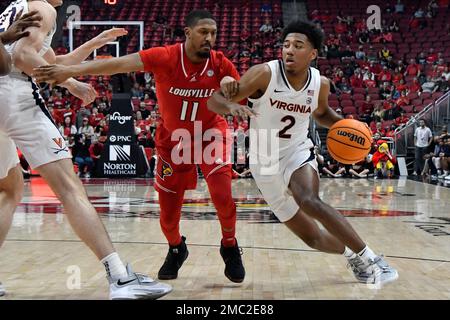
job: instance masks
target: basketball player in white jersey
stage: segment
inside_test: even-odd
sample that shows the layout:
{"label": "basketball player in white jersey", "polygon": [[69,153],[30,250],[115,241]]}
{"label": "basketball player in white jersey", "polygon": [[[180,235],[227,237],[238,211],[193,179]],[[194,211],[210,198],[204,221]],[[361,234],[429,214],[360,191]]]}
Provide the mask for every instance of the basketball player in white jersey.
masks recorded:
{"label": "basketball player in white jersey", "polygon": [[[45,106],[38,87],[29,76],[35,67],[56,62],[67,65],[79,64],[96,49],[126,33],[124,29],[113,29],[104,32],[67,55],[56,56],[50,46],[56,26],[56,7],[62,4],[63,0],[18,0],[12,2],[0,17],[0,30],[6,30],[19,12],[37,11],[42,18],[39,27],[26,28],[30,35],[5,47],[12,57],[13,66],[10,74],[0,78],[0,246],[3,242],[10,227],[15,209],[22,197],[23,189],[23,181],[16,150],[16,145],[20,148],[29,163],[47,182],[63,205],[68,219],[75,232],[87,245],[104,265],[110,285],[110,299],[154,299],[165,295],[173,289],[169,286],[159,283],[144,275],[133,273],[130,266],[125,266],[116,252],[106,231],[96,211],[89,201],[82,184],[74,172],[71,156],[63,138],[54,124]],[[61,86],[66,88],[74,95],[83,100],[84,106],[90,103],[96,98],[96,92],[91,86],[69,78]]]}
{"label": "basketball player in white jersey", "polygon": [[[11,57],[6,50],[4,46],[14,42],[20,39],[29,35],[29,31],[22,31],[30,27],[39,27],[40,25],[39,21],[42,19],[37,12],[30,12],[22,16],[21,17],[21,12],[16,16],[16,21],[12,24],[8,30],[0,30],[0,77],[7,75],[11,71],[12,65],[11,61]],[[6,293],[0,281],[0,296],[2,296]],[[0,228],[2,227],[0,224]]]}
{"label": "basketball player in white jersey", "polygon": [[[317,58],[322,43],[323,35],[313,24],[295,20],[287,26],[283,33],[283,61],[273,61],[255,66],[248,70],[237,83],[228,85],[224,90],[215,93],[208,102],[209,109],[220,114],[231,114],[237,116],[250,116],[250,168],[256,183],[265,199],[280,221],[312,248],[328,253],[343,254],[347,259],[357,280],[369,284],[382,284],[396,280],[398,276],[397,271],[388,265],[381,256],[377,256],[360,238],[345,218],[336,210],[323,202],[319,197],[319,179],[317,163],[313,149],[313,143],[308,136],[308,129],[311,115],[320,125],[328,128],[341,119],[328,105],[328,97],[330,90],[330,80],[321,76],[317,69],[310,67],[310,63]],[[235,103],[247,98],[249,102],[249,107]],[[327,230],[321,230],[315,220],[319,221]]]}

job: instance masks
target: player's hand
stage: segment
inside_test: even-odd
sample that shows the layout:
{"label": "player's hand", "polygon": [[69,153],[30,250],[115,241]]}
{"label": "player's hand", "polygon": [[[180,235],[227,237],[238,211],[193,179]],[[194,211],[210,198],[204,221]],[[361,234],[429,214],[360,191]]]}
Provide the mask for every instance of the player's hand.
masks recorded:
{"label": "player's hand", "polygon": [[55,85],[59,84],[74,76],[71,74],[71,70],[70,66],[58,65],[46,65],[33,69],[32,77],[36,79],[36,82],[40,83],[45,82]]}
{"label": "player's hand", "polygon": [[78,81],[74,80],[71,85],[67,88],[71,94],[80,99],[83,101],[83,106],[86,106],[94,102],[97,96],[97,92],[95,90],[91,85]]}
{"label": "player's hand", "polygon": [[227,100],[229,100],[236,95],[239,91],[239,85],[238,81],[233,78],[229,76],[225,76],[220,82],[221,90],[224,96]]}
{"label": "player's hand", "polygon": [[96,49],[98,49],[102,47],[108,43],[116,40],[117,38],[128,34],[127,30],[123,28],[111,28],[113,29],[106,30],[101,33],[93,39]]}
{"label": "player's hand", "polygon": [[247,106],[242,105],[238,104],[233,104],[233,105],[230,109],[230,114],[236,117],[237,117],[238,121],[242,121],[247,119],[248,117],[252,118],[258,115],[252,109]]}
{"label": "player's hand", "polygon": [[39,27],[41,26],[40,22],[42,18],[38,11],[32,11],[22,16],[23,9],[17,14],[16,19],[10,27],[0,35],[0,39],[3,44],[10,44],[15,42],[24,37],[29,36],[30,32],[24,30],[30,27]]}

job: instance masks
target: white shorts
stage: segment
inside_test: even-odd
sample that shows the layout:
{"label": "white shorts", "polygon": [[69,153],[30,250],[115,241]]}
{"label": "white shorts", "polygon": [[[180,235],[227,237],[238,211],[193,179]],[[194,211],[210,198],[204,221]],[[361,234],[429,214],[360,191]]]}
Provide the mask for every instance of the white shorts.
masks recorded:
{"label": "white shorts", "polygon": [[294,171],[306,165],[311,165],[318,174],[318,166],[314,151],[312,144],[306,143],[300,147],[284,157],[276,164],[276,171],[269,174],[267,168],[260,165],[250,164],[250,168],[254,179],[264,198],[274,213],[281,222],[285,222],[293,218],[299,209],[298,205],[295,201],[289,188],[290,179]]}
{"label": "white shorts", "polygon": [[31,81],[28,77],[16,74],[9,75],[11,76],[0,77],[0,132],[2,136],[0,139],[1,160],[0,165],[0,178],[5,178],[9,170],[16,166],[18,162],[17,151],[14,144],[19,148],[30,165],[34,169],[42,165],[63,159],[72,158],[64,139],[54,123],[46,107],[43,99],[40,95],[37,85]]}

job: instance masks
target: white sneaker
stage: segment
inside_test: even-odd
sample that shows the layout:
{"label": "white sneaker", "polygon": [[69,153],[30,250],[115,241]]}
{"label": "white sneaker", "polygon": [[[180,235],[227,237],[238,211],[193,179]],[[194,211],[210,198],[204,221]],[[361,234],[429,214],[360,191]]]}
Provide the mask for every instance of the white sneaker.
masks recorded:
{"label": "white sneaker", "polygon": [[376,257],[372,262],[371,260],[369,265],[366,270],[371,273],[371,274],[367,280],[366,283],[371,286],[375,286],[376,289],[381,288],[382,285],[392,282],[398,279],[399,276],[397,270],[389,266],[385,260],[384,260],[382,255]]}
{"label": "white sneaker", "polygon": [[444,173],[444,174],[438,176],[439,179],[445,179],[448,175],[448,173]]}
{"label": "white sneaker", "polygon": [[133,272],[129,263],[126,268],[127,268],[128,277],[119,279],[114,281],[110,278],[108,279],[110,283],[110,299],[113,300],[150,299],[157,299],[171,292],[173,288],[169,285],[160,283],[145,275]]}
{"label": "white sneaker", "polygon": [[1,282],[0,283],[0,297],[5,295],[6,293],[6,292]]}
{"label": "white sneaker", "polygon": [[370,286],[375,286],[375,288],[379,288],[383,285],[393,281],[397,280],[399,276],[397,270],[389,266],[384,260],[382,255],[376,257],[373,261],[369,261],[370,265],[366,265],[359,256],[349,261],[349,265],[353,272],[356,279],[360,282],[365,283]]}
{"label": "white sneaker", "polygon": [[84,178],[89,179],[91,178],[91,176],[89,172],[87,172],[84,176]]}
{"label": "white sneaker", "polygon": [[450,175],[448,175],[443,179],[448,180],[450,181]]}

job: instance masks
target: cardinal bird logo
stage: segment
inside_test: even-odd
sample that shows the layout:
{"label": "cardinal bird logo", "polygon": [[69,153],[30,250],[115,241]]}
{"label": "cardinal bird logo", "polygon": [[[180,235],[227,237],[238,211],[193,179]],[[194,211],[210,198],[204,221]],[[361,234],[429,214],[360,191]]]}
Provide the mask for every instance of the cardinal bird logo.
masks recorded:
{"label": "cardinal bird logo", "polygon": [[159,176],[163,181],[166,176],[172,176],[173,172],[173,170],[170,164],[166,161],[160,157],[159,156],[159,161],[161,161],[161,168],[158,173]]}

